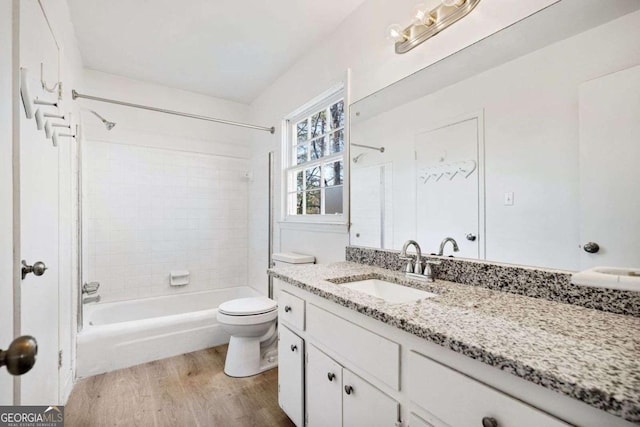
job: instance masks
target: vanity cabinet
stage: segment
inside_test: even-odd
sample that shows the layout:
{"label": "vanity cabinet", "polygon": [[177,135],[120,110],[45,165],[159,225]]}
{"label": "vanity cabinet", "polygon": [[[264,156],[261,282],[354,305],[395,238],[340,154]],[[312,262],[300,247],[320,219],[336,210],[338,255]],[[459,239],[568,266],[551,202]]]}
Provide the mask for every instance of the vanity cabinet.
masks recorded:
{"label": "vanity cabinet", "polygon": [[451,426],[529,427],[569,427],[569,425],[497,390],[443,365],[415,351],[410,351],[408,361],[408,396],[411,402]]}
{"label": "vanity cabinet", "polygon": [[399,404],[392,398],[336,362],[313,345],[308,345],[307,350],[307,374],[306,378],[307,392],[307,426],[311,427],[340,426],[395,426],[399,416]]}
{"label": "vanity cabinet", "polygon": [[304,340],[290,330],[285,326],[280,325],[279,329],[278,352],[279,361],[278,380],[278,397],[279,405],[291,420],[298,426],[303,426],[304,414]]}

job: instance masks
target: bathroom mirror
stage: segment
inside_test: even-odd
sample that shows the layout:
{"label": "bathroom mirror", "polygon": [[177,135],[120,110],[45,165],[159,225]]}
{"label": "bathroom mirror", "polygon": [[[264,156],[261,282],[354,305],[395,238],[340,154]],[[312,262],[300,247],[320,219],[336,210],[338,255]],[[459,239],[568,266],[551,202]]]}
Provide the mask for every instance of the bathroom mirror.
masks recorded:
{"label": "bathroom mirror", "polygon": [[[640,43],[625,43],[640,38],[640,1],[563,0],[351,105],[351,217],[350,240],[351,245],[399,250],[406,239],[416,239],[425,253],[437,253],[443,238],[454,237],[460,250],[454,253],[451,244],[445,247],[444,255],[577,271],[597,265],[640,267],[640,119]],[[437,36],[419,48],[428,49]]]}

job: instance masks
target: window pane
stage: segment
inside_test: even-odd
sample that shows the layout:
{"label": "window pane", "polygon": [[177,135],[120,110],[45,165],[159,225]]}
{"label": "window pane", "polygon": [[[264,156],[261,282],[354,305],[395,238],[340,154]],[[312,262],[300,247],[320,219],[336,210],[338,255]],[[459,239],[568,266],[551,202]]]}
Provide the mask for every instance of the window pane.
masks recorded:
{"label": "window pane", "polygon": [[326,112],[327,111],[323,110],[311,116],[311,137],[321,136],[327,132],[328,125],[327,121]]}
{"label": "window pane", "polygon": [[344,168],[342,160],[334,162],[325,165],[324,173],[325,179],[325,186],[327,187],[339,185],[343,185]]}
{"label": "window pane", "polygon": [[335,104],[330,107],[331,121],[331,128],[336,129],[344,126],[344,101],[342,100]]}
{"label": "window pane", "polygon": [[310,155],[311,161],[322,157],[326,154],[326,142],[327,138],[320,138],[315,140],[310,143]]}
{"label": "window pane", "polygon": [[297,142],[302,142],[307,140],[308,138],[308,119],[306,119],[296,124]]}
{"label": "window pane", "polygon": [[296,150],[297,154],[297,164],[301,164],[306,162],[308,159],[308,148],[307,144],[302,144],[297,146]]}
{"label": "window pane", "polygon": [[306,214],[321,214],[321,190],[316,190],[314,191],[310,191],[306,193]]}
{"label": "window pane", "polygon": [[343,185],[338,187],[332,187],[325,189],[325,214],[342,214],[343,210]]}
{"label": "window pane", "polygon": [[329,150],[330,154],[338,153],[344,151],[344,131],[340,130],[331,134],[329,137],[330,141],[329,146]]}
{"label": "window pane", "polygon": [[308,191],[313,189],[320,188],[320,165],[315,167],[311,168],[305,170],[305,177],[306,181],[305,184]]}
{"label": "window pane", "polygon": [[299,171],[296,175],[296,187],[297,191],[303,191],[304,189],[304,178],[303,171]]}
{"label": "window pane", "polygon": [[296,214],[298,215],[302,215],[303,213],[303,202],[304,192],[300,192],[296,193]]}

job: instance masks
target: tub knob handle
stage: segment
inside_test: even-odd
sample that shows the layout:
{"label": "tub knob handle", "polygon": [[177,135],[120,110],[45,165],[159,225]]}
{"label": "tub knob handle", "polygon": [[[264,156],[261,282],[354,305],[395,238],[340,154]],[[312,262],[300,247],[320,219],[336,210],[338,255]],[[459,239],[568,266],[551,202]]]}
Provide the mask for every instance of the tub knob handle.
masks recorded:
{"label": "tub knob handle", "polygon": [[284,307],[284,311],[288,313],[289,312],[293,309],[291,307],[287,305],[287,306]]}

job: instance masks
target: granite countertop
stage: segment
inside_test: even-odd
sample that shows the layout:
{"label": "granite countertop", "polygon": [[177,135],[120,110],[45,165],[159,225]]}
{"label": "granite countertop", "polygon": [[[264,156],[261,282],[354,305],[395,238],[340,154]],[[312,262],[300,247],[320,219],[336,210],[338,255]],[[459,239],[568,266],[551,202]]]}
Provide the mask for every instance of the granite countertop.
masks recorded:
{"label": "granite countertop", "polygon": [[[405,278],[403,273],[350,262],[271,268],[269,274],[288,283],[388,324],[552,390],[559,392],[632,422],[640,423],[640,318],[609,313],[577,306],[445,281],[425,283]],[[355,279],[380,278],[437,293],[438,297],[405,304],[389,304],[380,299],[344,287],[339,284]]]}

